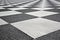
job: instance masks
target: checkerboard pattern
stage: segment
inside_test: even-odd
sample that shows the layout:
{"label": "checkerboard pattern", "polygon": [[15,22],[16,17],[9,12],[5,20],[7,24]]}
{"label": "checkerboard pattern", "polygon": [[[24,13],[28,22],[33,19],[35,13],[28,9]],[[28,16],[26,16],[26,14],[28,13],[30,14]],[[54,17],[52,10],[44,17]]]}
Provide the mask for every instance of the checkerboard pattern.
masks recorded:
{"label": "checkerboard pattern", "polygon": [[43,5],[43,1],[41,0],[35,0],[37,1],[23,3],[21,4],[17,4],[4,6],[0,6],[0,40],[60,40],[60,4],[56,5],[53,3],[56,3],[49,0],[46,0],[46,5],[45,3],[46,7],[42,8],[41,4],[42,5]]}

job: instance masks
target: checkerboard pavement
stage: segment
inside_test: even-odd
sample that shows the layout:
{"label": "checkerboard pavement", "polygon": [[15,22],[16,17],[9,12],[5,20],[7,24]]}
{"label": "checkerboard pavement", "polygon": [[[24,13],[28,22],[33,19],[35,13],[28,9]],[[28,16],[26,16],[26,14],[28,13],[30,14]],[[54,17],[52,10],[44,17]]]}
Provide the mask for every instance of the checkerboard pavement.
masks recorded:
{"label": "checkerboard pavement", "polygon": [[55,4],[56,8],[51,7],[45,8],[44,8],[43,12],[41,9],[43,8],[39,7],[36,6],[36,7],[33,6],[38,5],[36,3],[40,4],[38,2],[40,1],[38,0],[39,1],[29,2],[21,4],[10,5],[9,7],[9,5],[5,6],[0,6],[0,40],[60,40],[60,7],[59,9],[60,6],[56,6]]}

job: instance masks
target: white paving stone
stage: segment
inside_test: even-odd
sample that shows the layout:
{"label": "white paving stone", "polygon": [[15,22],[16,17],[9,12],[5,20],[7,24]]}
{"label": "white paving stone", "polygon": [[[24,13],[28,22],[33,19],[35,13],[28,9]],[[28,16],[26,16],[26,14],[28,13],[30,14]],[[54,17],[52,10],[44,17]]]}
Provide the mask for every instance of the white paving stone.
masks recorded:
{"label": "white paving stone", "polygon": [[[31,8],[37,10],[41,10],[43,8]],[[47,10],[52,9],[54,8],[44,8],[44,10]]]}
{"label": "white paving stone", "polygon": [[24,32],[33,38],[36,38],[47,34],[60,29],[60,22],[57,22],[46,19],[40,18],[37,18],[33,19],[24,21],[20,22],[22,21],[14,23],[11,23],[11,25],[12,25]]}
{"label": "white paving stone", "polygon": [[47,16],[57,14],[56,12],[52,12],[44,11],[38,11],[34,12],[26,13],[27,14],[39,17]]}
{"label": "white paving stone", "polygon": [[0,12],[0,16],[5,16],[17,14],[21,14],[21,12],[11,11],[8,11],[4,12]]}
{"label": "white paving stone", "polygon": [[9,24],[7,22],[0,18],[0,25]]}
{"label": "white paving stone", "polygon": [[0,7],[0,9],[5,9],[2,7]]}
{"label": "white paving stone", "polygon": [[7,9],[14,10],[19,10],[28,9],[26,8],[9,8]]}

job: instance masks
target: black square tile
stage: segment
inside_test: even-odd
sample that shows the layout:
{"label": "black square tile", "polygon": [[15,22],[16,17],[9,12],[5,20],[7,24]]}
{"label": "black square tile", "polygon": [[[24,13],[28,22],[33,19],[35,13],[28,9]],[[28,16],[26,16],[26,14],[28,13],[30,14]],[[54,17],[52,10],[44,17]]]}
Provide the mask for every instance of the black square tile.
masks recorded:
{"label": "black square tile", "polygon": [[52,5],[48,5],[46,8],[54,8]]}
{"label": "black square tile", "polygon": [[60,6],[56,5],[57,8],[60,8]]}
{"label": "black square tile", "polygon": [[22,12],[24,14],[25,13],[37,11],[38,11],[40,10],[30,9],[25,9],[21,10],[17,10],[15,11]]}
{"label": "black square tile", "polygon": [[10,11],[12,10],[6,9],[0,9],[0,12],[6,11]]}
{"label": "black square tile", "polygon": [[46,35],[40,37],[35,39],[36,40],[60,40],[60,30],[56,30],[58,31],[55,31]]}
{"label": "black square tile", "polygon": [[47,10],[43,10],[45,11],[56,12],[58,12],[59,14],[60,10],[60,9],[51,9]]}
{"label": "black square tile", "polygon": [[18,8],[16,6],[12,6],[8,7],[9,6],[5,7],[2,8]]}
{"label": "black square tile", "polygon": [[35,18],[36,18],[38,17],[26,14],[16,14],[18,15],[13,15],[1,17],[2,19],[10,23],[21,21],[27,20]]}
{"label": "black square tile", "polygon": [[20,30],[9,24],[5,25],[1,25],[0,28],[0,40],[32,40],[34,38],[32,38]]}
{"label": "black square tile", "polygon": [[54,21],[60,22],[60,14],[57,14],[53,15],[42,17],[43,18],[48,19]]}
{"label": "black square tile", "polygon": [[34,6],[31,6],[27,7],[24,8],[42,8],[40,7]]}

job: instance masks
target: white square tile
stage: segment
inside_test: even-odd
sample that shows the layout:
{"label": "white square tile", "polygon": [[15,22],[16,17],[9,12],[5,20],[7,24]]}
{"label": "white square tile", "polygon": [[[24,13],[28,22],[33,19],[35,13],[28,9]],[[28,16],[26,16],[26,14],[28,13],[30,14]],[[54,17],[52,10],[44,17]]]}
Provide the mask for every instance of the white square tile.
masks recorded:
{"label": "white square tile", "polygon": [[14,23],[11,23],[11,25],[12,25],[19,29],[33,38],[36,38],[47,34],[60,29],[60,22],[57,22],[46,19],[40,18],[37,18],[33,19],[24,21],[20,22],[22,21]]}
{"label": "white square tile", "polygon": [[2,7],[0,7],[0,9],[5,9]]}
{"label": "white square tile", "polygon": [[21,14],[21,12],[11,11],[8,11],[4,12],[0,12],[0,16],[6,16],[10,15]]}
{"label": "white square tile", "polygon": [[14,10],[18,10],[29,9],[27,8],[9,8],[7,9]]}
{"label": "white square tile", "polygon": [[0,25],[9,24],[7,22],[0,18]]}
{"label": "white square tile", "polygon": [[34,12],[26,13],[27,14],[36,16],[41,17],[52,15],[57,14],[56,12],[52,12],[44,11],[38,11]]}
{"label": "white square tile", "polygon": [[6,6],[2,6],[5,7],[13,7],[13,5],[8,5]]}
{"label": "white square tile", "polygon": [[[37,10],[42,10],[42,8],[31,8]],[[53,8],[44,8],[44,10],[55,9]]]}

